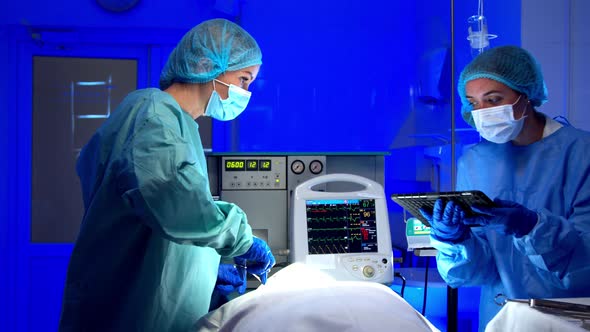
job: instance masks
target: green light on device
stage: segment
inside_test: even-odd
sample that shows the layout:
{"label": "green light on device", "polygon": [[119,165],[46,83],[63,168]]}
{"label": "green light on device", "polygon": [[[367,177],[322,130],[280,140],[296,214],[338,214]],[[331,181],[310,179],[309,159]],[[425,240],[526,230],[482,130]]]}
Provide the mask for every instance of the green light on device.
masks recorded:
{"label": "green light on device", "polygon": [[419,219],[415,218],[409,218],[408,220],[407,218],[406,231],[406,236],[411,236],[430,235],[431,231],[430,227],[427,226],[422,223]]}

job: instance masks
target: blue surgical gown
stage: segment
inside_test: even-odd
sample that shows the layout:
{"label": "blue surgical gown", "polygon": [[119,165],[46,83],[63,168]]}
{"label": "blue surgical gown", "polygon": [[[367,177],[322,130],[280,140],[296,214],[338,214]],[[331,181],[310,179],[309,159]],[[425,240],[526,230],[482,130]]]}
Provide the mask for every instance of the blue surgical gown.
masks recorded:
{"label": "blue surgical gown", "polygon": [[490,197],[514,201],[538,213],[540,217],[538,223],[528,235],[518,238],[501,234],[490,228],[471,228],[471,236],[461,243],[454,245],[433,240],[431,244],[439,250],[437,257],[437,267],[442,277],[451,287],[468,286],[481,286],[480,313],[480,331],[501,308],[494,301],[495,295],[501,293],[510,298],[560,298],[590,296],[590,134],[572,127],[564,127],[544,138],[528,146],[516,146],[511,143],[497,144],[484,141],[468,149],[459,160],[457,172],[457,190],[481,190]]}
{"label": "blue surgical gown", "polygon": [[157,89],[143,89],[129,94],[83,149],[78,159],[77,170],[81,183],[85,212],[81,228],[70,259],[64,293],[60,331],[186,331],[198,318],[207,313],[221,256],[232,257],[246,252],[252,243],[252,231],[242,210],[233,204],[213,200],[210,191],[205,158],[196,123],[170,95]]}

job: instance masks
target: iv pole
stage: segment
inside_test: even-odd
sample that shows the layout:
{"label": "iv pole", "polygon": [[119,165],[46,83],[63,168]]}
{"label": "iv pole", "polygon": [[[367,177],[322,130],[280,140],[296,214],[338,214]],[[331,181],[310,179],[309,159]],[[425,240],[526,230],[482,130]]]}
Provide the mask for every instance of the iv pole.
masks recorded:
{"label": "iv pole", "polygon": [[[451,50],[450,54],[451,64],[451,78],[450,82],[451,86],[451,96],[450,100],[451,106],[451,154],[452,158],[451,163],[451,182],[452,190],[455,190],[456,180],[456,151],[455,144],[456,140],[455,129],[455,99],[453,91],[455,91],[454,87],[455,77],[455,43],[454,20],[454,0],[450,0],[450,19],[451,41]],[[458,300],[458,290],[447,286],[447,332],[457,332]]]}

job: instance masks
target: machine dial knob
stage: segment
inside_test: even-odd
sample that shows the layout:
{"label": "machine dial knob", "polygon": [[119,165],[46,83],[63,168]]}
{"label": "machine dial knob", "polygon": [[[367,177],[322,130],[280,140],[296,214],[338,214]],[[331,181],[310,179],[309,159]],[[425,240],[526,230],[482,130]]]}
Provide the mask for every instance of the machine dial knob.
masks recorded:
{"label": "machine dial knob", "polygon": [[296,160],[292,162],[290,167],[292,172],[295,174],[300,174],[304,172],[305,168],[305,164],[300,160]]}
{"label": "machine dial knob", "polygon": [[370,278],[374,277],[375,273],[375,269],[371,266],[364,266],[362,271],[364,276],[368,278]]}
{"label": "machine dial knob", "polygon": [[323,163],[319,160],[313,160],[309,165],[310,171],[311,173],[316,174],[320,174],[323,170]]}

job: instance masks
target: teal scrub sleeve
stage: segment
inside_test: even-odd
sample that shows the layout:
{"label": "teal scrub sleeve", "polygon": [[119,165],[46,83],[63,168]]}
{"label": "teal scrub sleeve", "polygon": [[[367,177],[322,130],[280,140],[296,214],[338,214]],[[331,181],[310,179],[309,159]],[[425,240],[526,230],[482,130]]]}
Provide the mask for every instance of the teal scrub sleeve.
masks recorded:
{"label": "teal scrub sleeve", "polygon": [[[488,243],[485,232],[482,229],[470,228],[470,234],[464,240],[454,244],[442,242],[430,236],[431,245],[438,250],[436,258],[437,264],[437,268],[441,276],[449,286],[456,288],[462,286],[475,286],[490,283],[500,278],[494,259],[493,252]],[[468,178],[464,176],[462,169],[464,166],[460,159],[458,164],[457,181],[457,190],[466,190],[471,187]]]}
{"label": "teal scrub sleeve", "polygon": [[431,245],[438,250],[436,258],[438,271],[441,276],[450,287],[457,288],[463,286],[478,286],[491,283],[499,278],[492,252],[489,246],[481,235],[472,233],[472,235],[462,242],[453,244],[454,243],[443,242],[431,237]]}
{"label": "teal scrub sleeve", "polygon": [[[190,123],[184,123],[182,118],[174,117],[151,116],[143,120],[130,143],[125,154],[128,165],[124,166],[121,182],[130,182],[124,196],[140,217],[147,225],[167,239],[178,243],[215,248],[220,255],[231,257],[244,253],[252,245],[252,232],[245,213],[236,205],[225,202],[214,202],[210,192],[204,154],[199,139],[198,144],[180,135],[190,133]],[[198,135],[196,129],[193,134]]]}
{"label": "teal scrub sleeve", "polygon": [[[570,168],[567,174],[555,175],[564,178],[564,197],[571,203],[565,216],[559,216],[544,208],[536,211],[539,215],[539,221],[529,234],[514,240],[515,247],[529,258],[531,262],[538,270],[551,272],[551,278],[546,282],[559,289],[579,290],[587,295],[590,276],[590,227],[590,163],[582,162],[588,158],[588,147],[581,144],[572,149],[572,159],[578,161],[575,166]],[[562,197],[555,197],[554,199],[565,199]]]}

